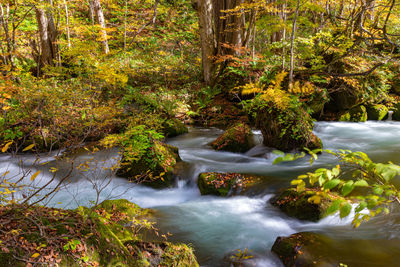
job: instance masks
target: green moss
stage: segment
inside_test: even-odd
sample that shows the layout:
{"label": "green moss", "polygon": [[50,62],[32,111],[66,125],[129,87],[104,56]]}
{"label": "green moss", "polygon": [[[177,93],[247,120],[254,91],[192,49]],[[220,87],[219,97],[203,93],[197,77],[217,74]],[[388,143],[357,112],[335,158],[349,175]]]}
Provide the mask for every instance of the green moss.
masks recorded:
{"label": "green moss", "polygon": [[261,130],[263,137],[263,142],[265,146],[276,148],[283,151],[290,151],[294,149],[301,149],[305,148],[312,149],[322,148],[322,141],[312,133],[313,127],[313,121],[310,115],[301,107],[297,107],[296,109],[290,108],[284,110],[270,109],[266,108],[258,111],[257,116],[257,125]]}
{"label": "green moss", "polygon": [[234,173],[225,173],[208,172],[204,173],[201,173],[198,178],[198,186],[200,191],[202,195],[216,195],[221,196],[236,195],[247,189],[252,186],[256,185],[260,180],[260,178],[252,175],[246,175]]}
{"label": "green moss", "polygon": [[368,117],[367,111],[365,107],[362,105],[358,106],[357,106],[345,112],[339,117],[339,121],[363,122],[367,121]]}
{"label": "green moss", "polygon": [[300,193],[293,189],[287,189],[277,196],[270,200],[271,204],[278,207],[289,216],[302,220],[314,221],[315,222],[321,219],[326,216],[326,212],[331,202],[330,198],[323,198],[319,204],[315,204],[308,201],[308,198],[314,195],[314,192],[300,192]]}
{"label": "green moss", "polygon": [[378,121],[382,120],[386,118],[388,113],[388,108],[384,105],[372,105],[367,107],[367,112],[369,121],[370,120],[378,120]]}
{"label": "green moss", "polygon": [[[130,161],[124,152],[121,162],[120,167],[117,172],[117,176],[125,177],[133,181],[142,183],[153,187],[160,188],[172,186],[173,184],[174,169],[177,163],[181,160],[179,156],[177,148],[166,144],[156,140],[154,140],[152,146],[148,148],[147,154],[151,155],[151,158],[147,157],[143,157],[137,161]],[[138,176],[144,177],[143,181],[137,179]]]}
{"label": "green moss", "polygon": [[237,123],[231,127],[226,130],[224,134],[223,134],[211,143],[211,147],[217,150],[221,150],[226,151],[243,153],[251,149],[254,145],[253,138],[253,134],[251,128],[247,125],[243,123]]}
{"label": "green moss", "polygon": [[188,132],[188,128],[179,120],[174,118],[175,119],[169,119],[164,121],[162,125],[163,127],[163,131],[166,137],[173,137],[184,134]]}
{"label": "green moss", "polygon": [[167,247],[164,250],[164,254],[162,255],[162,259],[160,263],[161,266],[182,267],[198,267],[199,265],[193,252],[193,249],[184,244],[178,244],[166,243]]}

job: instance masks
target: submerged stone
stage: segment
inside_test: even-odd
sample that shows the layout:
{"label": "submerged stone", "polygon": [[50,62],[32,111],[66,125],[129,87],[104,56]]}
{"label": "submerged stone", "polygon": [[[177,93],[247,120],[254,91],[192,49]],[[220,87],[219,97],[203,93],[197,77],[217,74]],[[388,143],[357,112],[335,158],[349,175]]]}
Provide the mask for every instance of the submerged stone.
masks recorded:
{"label": "submerged stone", "polygon": [[276,196],[270,199],[270,203],[278,208],[289,216],[302,220],[314,221],[315,222],[321,219],[326,216],[326,212],[330,205],[331,201],[329,198],[322,198],[320,203],[316,204],[308,200],[311,196],[315,195],[314,192],[306,191],[298,192],[294,189],[287,189],[282,192]]}
{"label": "submerged stone", "polygon": [[159,141],[155,140],[150,148],[146,152],[147,157],[142,156],[139,160],[131,160],[129,156],[129,151],[124,151],[119,168],[117,172],[118,176],[124,177],[136,182],[158,188],[168,187],[173,185],[174,181],[174,170],[177,163],[181,161],[179,155],[178,148]]}
{"label": "submerged stone", "polygon": [[220,136],[214,141],[211,143],[211,147],[218,150],[243,153],[254,147],[253,134],[251,128],[247,125],[243,123],[238,123],[233,126],[227,129],[224,134]]}
{"label": "submerged stone", "polygon": [[225,173],[208,172],[204,173],[201,173],[198,178],[198,185],[201,195],[209,195],[226,196],[237,195],[258,183],[259,183],[260,179],[259,177],[252,175],[247,175],[235,173]]}
{"label": "submerged stone", "polygon": [[271,250],[274,253],[279,257],[284,265],[288,267],[299,266],[397,266],[400,260],[400,256],[398,252],[400,248],[400,241],[397,239],[388,240],[378,239],[369,240],[365,239],[355,239],[343,238],[341,239],[321,234],[308,232],[300,232],[287,237],[278,237],[275,242]]}

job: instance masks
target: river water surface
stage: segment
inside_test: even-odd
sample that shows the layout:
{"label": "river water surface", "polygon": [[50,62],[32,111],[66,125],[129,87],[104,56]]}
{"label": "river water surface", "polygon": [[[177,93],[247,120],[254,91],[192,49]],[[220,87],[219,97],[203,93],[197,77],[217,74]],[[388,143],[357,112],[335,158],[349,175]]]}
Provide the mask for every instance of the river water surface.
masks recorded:
{"label": "river water surface", "polygon": [[[331,216],[316,223],[305,222],[290,218],[268,203],[269,199],[281,188],[289,186],[290,180],[300,174],[322,166],[336,166],[335,158],[322,154],[312,168],[306,159],[272,165],[273,160],[276,156],[267,148],[261,145],[261,133],[255,130],[255,137],[259,145],[244,154],[214,151],[207,145],[223,132],[218,129],[192,128],[189,133],[169,140],[168,143],[178,147],[181,158],[188,163],[181,172],[175,188],[159,190],[129,183],[124,179],[114,177],[107,168],[116,163],[118,155],[117,150],[99,152],[95,154],[82,153],[74,160],[74,167],[90,159],[91,171],[74,171],[68,180],[68,185],[60,190],[49,202],[51,206],[63,208],[74,208],[80,205],[90,206],[97,196],[95,188],[98,188],[100,201],[107,198],[125,198],[145,208],[154,208],[160,231],[173,233],[169,240],[192,243],[201,266],[220,266],[223,256],[234,250],[248,248],[255,257],[256,266],[281,266],[280,260],[269,251],[278,236],[287,236],[297,232],[310,231],[321,233],[338,242],[327,253],[339,253],[344,261],[350,262],[349,266],[400,266],[400,245],[397,241],[400,237],[400,212],[395,208],[392,214],[376,218],[354,230],[351,226],[351,217],[342,220],[337,216]],[[322,140],[325,148],[334,150],[343,149],[366,152],[374,161],[400,163],[400,122],[377,122],[369,121],[365,123],[326,122],[316,122],[314,131]],[[263,181],[260,186],[246,195],[226,198],[212,196],[201,196],[196,184],[198,174],[205,171],[234,172],[262,175]],[[49,155],[36,162],[34,156],[22,156],[17,159],[6,156],[0,156],[0,169],[2,173],[9,171],[9,177],[18,177],[27,171],[42,170],[34,183],[38,186],[45,184],[52,178],[53,173],[48,171],[50,166],[58,169],[58,176],[52,184],[55,185],[62,175],[68,173],[72,163],[65,161],[55,161],[53,155]],[[21,159],[24,163],[24,168],[19,167]],[[337,266],[328,262],[326,266]]]}

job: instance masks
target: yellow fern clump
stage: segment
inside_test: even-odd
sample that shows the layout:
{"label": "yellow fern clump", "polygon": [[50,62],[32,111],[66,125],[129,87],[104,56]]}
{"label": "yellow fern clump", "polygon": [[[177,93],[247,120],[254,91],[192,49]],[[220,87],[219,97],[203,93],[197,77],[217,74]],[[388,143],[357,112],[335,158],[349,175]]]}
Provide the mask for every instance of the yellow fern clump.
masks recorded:
{"label": "yellow fern clump", "polygon": [[311,83],[309,82],[305,82],[302,86],[299,81],[296,81],[293,86],[290,87],[289,90],[290,93],[295,94],[304,95],[302,96],[311,95],[313,92],[314,94],[315,89]]}
{"label": "yellow fern clump", "polygon": [[281,71],[283,72],[278,73],[275,78],[267,88],[263,85],[258,82],[256,83],[250,83],[245,85],[237,88],[241,90],[242,95],[258,94],[259,93],[261,94],[260,98],[266,102],[271,102],[277,108],[282,110],[288,108],[290,101],[290,95],[282,89],[282,83],[287,75],[287,72]]}

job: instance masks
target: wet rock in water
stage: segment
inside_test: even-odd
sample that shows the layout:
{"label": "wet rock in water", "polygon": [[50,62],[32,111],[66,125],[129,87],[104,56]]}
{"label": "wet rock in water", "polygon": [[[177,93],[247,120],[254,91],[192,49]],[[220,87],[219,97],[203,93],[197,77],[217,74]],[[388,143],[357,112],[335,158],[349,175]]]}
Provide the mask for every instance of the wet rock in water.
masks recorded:
{"label": "wet rock in water", "polygon": [[210,144],[213,149],[218,150],[243,153],[254,147],[253,133],[250,127],[243,123],[238,123],[233,126],[227,129],[224,134],[220,136]]}
{"label": "wet rock in water", "polygon": [[367,121],[368,117],[366,108],[362,105],[359,105],[341,114],[340,118],[339,116],[339,121],[356,122],[363,122]]}
{"label": "wet rock in water", "polygon": [[222,266],[225,267],[256,267],[257,265],[257,261],[254,255],[253,255],[246,249],[243,250],[240,249],[233,251],[224,256]]}
{"label": "wet rock in water", "polygon": [[200,174],[198,178],[198,185],[201,195],[209,195],[226,196],[237,195],[241,193],[260,182],[260,178],[256,176],[252,175],[247,175],[235,173],[222,173],[210,172],[206,172]]}
{"label": "wet rock in water", "polygon": [[370,120],[376,120],[380,121],[386,119],[388,116],[388,108],[384,105],[378,104],[380,105],[372,105],[367,107],[367,112],[369,121]]}
{"label": "wet rock in water", "polygon": [[183,134],[188,133],[188,128],[179,120],[174,118],[172,119],[168,119],[164,121],[162,125],[163,127],[163,133],[164,133],[166,137],[175,137]]}
{"label": "wet rock in water", "polygon": [[171,187],[174,183],[174,171],[177,163],[181,161],[177,147],[172,146],[159,141],[155,140],[152,145],[146,152],[147,157],[143,156],[138,160],[131,160],[129,156],[129,151],[124,151],[119,168],[117,172],[118,176],[130,179],[132,181],[157,188]]}
{"label": "wet rock in water", "polygon": [[278,237],[275,242],[271,250],[274,253],[280,258],[284,266],[290,267],[297,266],[357,266],[361,267],[368,266],[373,266],[377,267],[384,266],[397,266],[400,260],[400,256],[398,252],[400,249],[400,242],[398,239],[390,240],[376,239],[372,240],[360,239],[349,239],[348,237],[340,239],[321,234],[308,232],[297,233],[287,237]]}
{"label": "wet rock in water", "polygon": [[394,111],[392,115],[392,120],[396,121],[400,121],[400,102],[396,104],[395,104],[393,108],[393,112]]}
{"label": "wet rock in water", "polygon": [[302,220],[314,221],[315,222],[321,219],[326,216],[326,212],[330,205],[331,201],[329,198],[322,198],[320,203],[316,204],[308,200],[310,197],[315,195],[314,192],[306,191],[298,192],[294,189],[287,189],[282,192],[276,196],[270,199],[270,203],[278,208],[289,216]]}
{"label": "wet rock in water", "polygon": [[312,149],[322,148],[322,143],[320,139],[312,133],[313,127],[312,117],[304,110],[300,108],[295,110],[289,109],[281,111],[275,110],[269,110],[267,109],[258,111],[256,121],[257,127],[261,130],[263,137],[263,144],[268,147],[272,147],[284,151],[290,151],[296,149],[301,149],[305,148]]}

